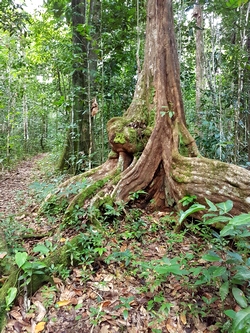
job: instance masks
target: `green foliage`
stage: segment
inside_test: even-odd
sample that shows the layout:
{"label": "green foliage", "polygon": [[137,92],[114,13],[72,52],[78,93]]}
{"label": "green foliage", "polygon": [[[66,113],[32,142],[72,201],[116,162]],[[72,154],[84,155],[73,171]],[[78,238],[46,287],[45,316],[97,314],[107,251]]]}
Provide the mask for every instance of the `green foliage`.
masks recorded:
{"label": "green foliage", "polygon": [[237,312],[236,312],[232,310],[226,310],[225,312],[227,316],[228,316],[232,319],[233,323],[231,328],[230,333],[249,333],[250,331],[250,307],[248,307],[246,308],[241,310]]}
{"label": "green foliage", "polygon": [[94,263],[95,259],[101,255],[105,252],[105,247],[103,243],[103,237],[100,231],[95,229],[91,226],[87,227],[87,225],[85,232],[80,233],[75,244],[68,243],[68,247],[67,252],[70,256],[72,264],[75,263],[80,263],[86,266],[90,267]]}
{"label": "green foliage", "polygon": [[130,196],[130,200],[135,200],[139,199],[140,194],[141,195],[144,195],[148,193],[143,190],[139,190],[137,191],[132,193],[131,191]]}
{"label": "green foliage", "polygon": [[[207,213],[203,215],[203,221],[204,225],[225,225],[219,233],[214,233],[217,239],[213,246],[214,248],[202,256],[202,259],[215,264],[203,269],[193,268],[189,271],[199,275],[199,278],[196,277],[195,285],[219,285],[219,294],[223,302],[230,293],[241,308],[244,309],[235,314],[232,310],[224,311],[232,320],[231,332],[248,332],[246,328],[249,322],[249,301],[250,291],[249,287],[250,271],[250,261],[248,257],[250,248],[249,243],[249,232],[248,228],[250,220],[250,214],[243,214],[233,217],[229,214],[233,206],[232,201],[228,200],[222,203],[214,204],[210,201],[206,199],[208,206]],[[223,241],[225,237],[230,237],[234,242],[236,248],[235,252],[229,249],[225,246]],[[245,247],[238,246],[239,242],[244,243]]]}
{"label": "green foliage", "polygon": [[5,297],[6,303],[6,310],[9,311],[10,309],[10,307],[15,299],[17,294],[17,290],[18,291],[16,287],[12,287],[8,289],[8,292],[6,298]]}
{"label": "green foliage", "polygon": [[40,275],[44,274],[44,271],[47,267],[44,263],[39,261],[33,260],[30,258],[28,258],[28,254],[25,252],[16,252],[15,257],[15,261],[17,265],[20,269],[22,274],[18,277],[18,281],[23,281],[22,285],[20,286],[26,286],[30,284],[31,280],[34,275]]}

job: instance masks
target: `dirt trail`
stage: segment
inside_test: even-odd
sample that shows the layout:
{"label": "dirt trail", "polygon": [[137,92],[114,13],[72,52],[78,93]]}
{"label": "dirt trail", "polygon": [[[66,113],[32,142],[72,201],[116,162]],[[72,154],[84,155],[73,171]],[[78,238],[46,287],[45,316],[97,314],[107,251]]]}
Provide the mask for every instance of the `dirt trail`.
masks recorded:
{"label": "dirt trail", "polygon": [[24,202],[28,199],[28,186],[40,172],[35,166],[36,162],[44,158],[45,154],[40,154],[26,161],[22,161],[16,168],[10,171],[3,171],[0,175],[0,214],[5,216],[11,214],[16,214],[20,208],[20,204]]}

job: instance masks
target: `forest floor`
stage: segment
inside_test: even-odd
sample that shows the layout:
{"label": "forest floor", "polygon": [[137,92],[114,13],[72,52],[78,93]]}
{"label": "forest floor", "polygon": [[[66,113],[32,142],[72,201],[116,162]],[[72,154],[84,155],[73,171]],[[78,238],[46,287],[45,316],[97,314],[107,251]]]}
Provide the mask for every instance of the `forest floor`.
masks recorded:
{"label": "forest floor", "polygon": [[[78,233],[82,233],[83,247],[78,254],[78,249],[72,249],[72,267],[50,267],[50,273],[54,283],[47,283],[31,296],[25,295],[25,287],[8,313],[8,321],[4,333],[17,332],[75,333],[80,332],[92,333],[125,332],[133,333],[148,332],[190,333],[227,332],[223,326],[227,320],[224,309],[235,309],[235,303],[228,296],[222,303],[216,279],[204,284],[200,276],[201,270],[208,270],[210,263],[203,259],[202,255],[211,248],[211,237],[194,224],[177,234],[173,232],[174,215],[163,212],[148,213],[139,209],[123,207],[115,213],[110,207],[110,215],[107,211],[105,231],[101,234],[93,228],[87,229],[83,219],[78,227],[67,230],[59,230],[61,221],[59,217],[50,218],[38,215],[38,207],[51,188],[61,182],[64,177],[53,174],[48,156],[41,154],[29,160],[21,162],[13,171],[3,171],[0,176],[0,228],[5,231],[6,240],[12,251],[25,251],[33,258],[40,260],[56,247],[59,242],[63,243]],[[187,272],[192,266],[194,274],[190,276]],[[80,259],[77,264],[73,263],[77,255]],[[4,277],[0,278],[3,283]]]}

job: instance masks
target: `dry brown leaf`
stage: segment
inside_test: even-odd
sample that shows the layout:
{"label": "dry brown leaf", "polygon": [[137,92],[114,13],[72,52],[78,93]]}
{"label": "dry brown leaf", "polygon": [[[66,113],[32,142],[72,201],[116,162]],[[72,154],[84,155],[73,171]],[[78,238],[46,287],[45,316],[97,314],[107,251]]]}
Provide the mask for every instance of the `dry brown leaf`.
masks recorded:
{"label": "dry brown leaf", "polygon": [[56,277],[53,277],[53,280],[55,284],[61,284],[62,282],[62,280]]}
{"label": "dry brown leaf", "polygon": [[112,331],[109,331],[109,326],[105,326],[107,325],[103,326],[102,327],[100,331],[100,333],[109,333]]}
{"label": "dry brown leaf", "polygon": [[35,333],[38,333],[43,331],[45,327],[46,322],[40,322],[36,325],[35,329]]}
{"label": "dry brown leaf", "polygon": [[24,214],[20,216],[16,216],[15,218],[18,222],[19,221],[25,218],[26,215]]}
{"label": "dry brown leaf", "polygon": [[73,305],[77,305],[78,303],[78,299],[76,298],[72,298],[71,301],[72,306]]}
{"label": "dry brown leaf", "polygon": [[114,278],[114,276],[110,274],[108,274],[104,277],[104,281],[107,282],[109,282],[113,280]]}
{"label": "dry brown leaf", "polygon": [[14,330],[18,333],[20,333],[22,331],[22,327],[23,327],[21,323],[17,321],[15,321],[14,326]]}
{"label": "dry brown leaf", "polygon": [[103,301],[101,304],[102,309],[103,307],[107,307],[110,306],[111,302],[110,300],[105,300],[107,301]]}
{"label": "dry brown leaf", "polygon": [[120,250],[121,252],[125,252],[125,251],[127,248],[127,243],[126,245],[125,243],[121,245]]}
{"label": "dry brown leaf", "polygon": [[0,259],[3,259],[7,254],[7,252],[1,252],[0,255]]}
{"label": "dry brown leaf", "polygon": [[180,315],[180,319],[183,324],[186,325],[187,323],[187,321],[186,316],[184,312],[183,311]]}
{"label": "dry brown leaf", "polygon": [[60,288],[59,288],[61,292],[60,298],[60,302],[61,301],[69,300],[75,296],[75,292],[72,290],[68,290],[70,289],[66,288],[62,285],[60,285]]}
{"label": "dry brown leaf", "polygon": [[81,277],[82,275],[82,270],[77,268],[75,268],[74,267],[73,272],[76,277]]}
{"label": "dry brown leaf", "polygon": [[42,303],[39,301],[35,301],[34,304],[37,307],[38,313],[36,320],[37,322],[41,322],[44,317],[46,314],[46,310]]}
{"label": "dry brown leaf", "polygon": [[22,316],[20,312],[16,310],[12,310],[9,312],[9,316],[10,315],[15,319],[19,321],[23,320],[22,319]]}
{"label": "dry brown leaf", "polygon": [[176,333],[177,331],[177,326],[175,322],[174,322],[170,317],[167,321],[166,327],[169,333]]}

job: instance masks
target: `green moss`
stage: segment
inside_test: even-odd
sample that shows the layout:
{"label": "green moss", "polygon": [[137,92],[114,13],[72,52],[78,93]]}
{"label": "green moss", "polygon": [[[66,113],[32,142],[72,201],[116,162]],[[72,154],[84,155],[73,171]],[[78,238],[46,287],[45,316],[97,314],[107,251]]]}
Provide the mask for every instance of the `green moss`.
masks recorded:
{"label": "green moss", "polygon": [[152,133],[152,127],[147,127],[147,128],[143,130],[143,135],[147,138],[149,138]]}
{"label": "green moss", "polygon": [[178,153],[177,152],[173,154],[172,173],[172,177],[176,182],[181,183],[185,183],[190,181],[190,177],[192,176],[192,165],[190,161],[189,163],[189,160],[183,157]]}
{"label": "green moss", "polygon": [[155,94],[156,91],[154,86],[151,84],[154,82],[151,81],[150,85],[151,83],[150,92],[150,99],[149,100],[150,104],[154,104],[154,100]]}
{"label": "green moss", "polygon": [[124,133],[118,132],[116,132],[114,140],[115,143],[125,144],[126,142],[125,136]]}
{"label": "green moss", "polygon": [[186,139],[185,141],[185,136],[181,135],[183,134],[179,132],[179,153],[183,156],[188,157],[189,155],[189,151],[188,147],[189,141],[188,143]]}
{"label": "green moss", "polygon": [[114,159],[119,157],[118,153],[113,151],[111,151],[108,156],[109,159]]}
{"label": "green moss", "polygon": [[122,132],[125,126],[128,125],[129,121],[129,120],[123,117],[114,117],[108,121],[107,126],[108,132]]}

